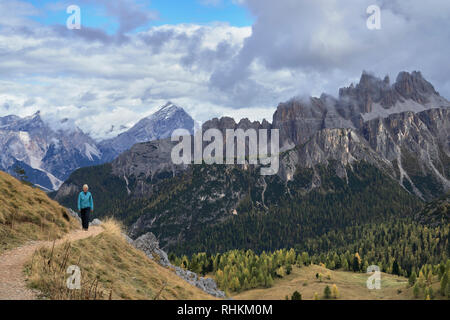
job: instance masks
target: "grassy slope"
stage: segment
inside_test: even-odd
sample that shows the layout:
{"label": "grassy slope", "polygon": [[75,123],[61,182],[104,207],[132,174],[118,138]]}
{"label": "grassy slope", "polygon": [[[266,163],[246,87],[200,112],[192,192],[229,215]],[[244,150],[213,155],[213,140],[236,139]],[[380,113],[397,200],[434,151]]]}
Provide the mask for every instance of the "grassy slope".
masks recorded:
{"label": "grassy slope", "polygon": [[[55,248],[50,262],[51,249],[42,249],[36,252],[25,268],[28,278],[29,286],[40,289],[46,297],[58,299],[80,298],[91,288],[91,300],[97,291],[99,299],[102,290],[104,298],[108,298],[112,287],[112,299],[154,299],[157,295],[159,299],[211,299],[214,298],[176,276],[172,271],[162,267],[146,257],[144,253],[135,249],[122,238],[116,223],[107,223],[105,232],[94,238],[90,238],[70,243],[70,247],[63,245]],[[7,250],[21,245],[31,240],[51,240],[58,239],[75,228],[79,228],[79,223],[67,214],[66,209],[48,197],[44,192],[39,189],[28,186],[0,170],[0,255]],[[85,290],[69,292],[60,288],[66,288],[65,283],[68,276],[65,272],[66,268],[60,268],[63,263],[66,248],[69,255],[64,266],[79,265],[82,271],[82,276]],[[94,290],[90,285],[98,278],[98,290]]]}
{"label": "grassy slope", "polygon": [[[71,247],[63,246],[55,248],[53,254],[51,249],[42,249],[35,253],[31,261],[25,266],[29,281],[29,286],[40,290],[46,298],[55,299],[109,299],[110,295],[112,299],[161,299],[165,300],[176,299],[204,300],[214,298],[176,276],[173,271],[163,267],[151,260],[142,252],[132,247],[122,236],[117,223],[110,221],[104,223],[105,231],[100,235],[71,243]],[[67,276],[63,270],[70,265],[77,265],[81,268],[82,282],[82,290],[66,290],[66,282]],[[96,278],[98,282],[98,291],[94,290]],[[66,264],[63,262],[66,255],[68,256]]]}
{"label": "grassy slope", "polygon": [[66,210],[56,202],[49,199],[45,193],[39,189],[28,186],[0,170],[0,254],[6,250],[19,246],[29,240],[51,240],[59,238],[76,226],[76,221],[67,215]]}
{"label": "grassy slope", "polygon": [[[273,287],[266,289],[255,289],[236,294],[232,298],[238,300],[284,300],[287,294],[290,298],[294,291],[299,291],[302,295],[303,300],[313,300],[316,291],[322,299],[324,290],[327,285],[331,288],[334,283],[338,288],[340,300],[407,300],[414,299],[412,290],[408,285],[408,281],[406,278],[383,273],[381,275],[381,290],[371,290],[367,289],[366,284],[369,275],[362,273],[357,273],[329,270],[321,266],[313,265],[301,268],[294,267],[291,274],[281,279],[275,279]],[[324,275],[321,283],[316,277],[317,272]],[[437,281],[433,286],[434,291],[438,292],[439,284]],[[331,280],[326,279],[328,274],[331,276]],[[435,298],[440,298],[437,293]]]}

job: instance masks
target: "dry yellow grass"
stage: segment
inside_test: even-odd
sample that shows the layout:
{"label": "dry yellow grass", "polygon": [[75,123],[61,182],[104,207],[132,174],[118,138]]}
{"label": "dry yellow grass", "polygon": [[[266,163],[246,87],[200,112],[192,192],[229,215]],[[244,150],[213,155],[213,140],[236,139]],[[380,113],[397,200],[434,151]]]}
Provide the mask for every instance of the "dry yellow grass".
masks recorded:
{"label": "dry yellow grass", "polygon": [[[322,299],[324,290],[327,285],[331,288],[334,284],[338,287],[339,295],[338,300],[409,300],[414,299],[412,288],[409,287],[407,278],[381,273],[381,290],[371,290],[367,289],[366,282],[369,275],[362,273],[357,273],[334,270],[329,270],[322,266],[313,265],[301,268],[294,267],[291,274],[281,279],[275,279],[273,287],[266,289],[255,289],[236,294],[232,298],[238,300],[284,300],[286,295],[290,298],[295,291],[301,292],[303,300],[313,300],[316,292],[321,300]],[[439,283],[437,279],[433,285],[434,292],[438,293]],[[322,274],[322,281],[315,278],[317,273]],[[437,293],[435,298],[440,298]],[[329,274],[330,279],[326,278]]]}
{"label": "dry yellow grass", "polygon": [[0,171],[0,254],[7,250],[18,246],[30,240],[52,240],[60,238],[66,233],[78,225],[76,221],[67,214],[66,210],[56,202],[48,198],[47,194],[39,189],[28,186],[9,175],[4,172]]}
{"label": "dry yellow grass", "polygon": [[[173,271],[162,267],[150,259],[142,252],[131,246],[121,235],[121,226],[112,220],[104,222],[105,231],[97,236],[77,241],[57,247],[53,251],[48,248],[37,251],[25,267],[29,286],[42,292],[46,298],[53,299],[138,299],[142,300],[153,299],[180,299],[201,300],[214,298],[176,276]],[[77,265],[81,268],[82,290],[67,290],[66,285],[66,280],[69,275],[65,273],[68,266]]]}
{"label": "dry yellow grass", "polygon": [[123,230],[123,225],[118,221],[111,218],[107,218],[103,221],[102,226],[105,230],[106,233],[108,233],[112,235],[120,236],[122,234]]}

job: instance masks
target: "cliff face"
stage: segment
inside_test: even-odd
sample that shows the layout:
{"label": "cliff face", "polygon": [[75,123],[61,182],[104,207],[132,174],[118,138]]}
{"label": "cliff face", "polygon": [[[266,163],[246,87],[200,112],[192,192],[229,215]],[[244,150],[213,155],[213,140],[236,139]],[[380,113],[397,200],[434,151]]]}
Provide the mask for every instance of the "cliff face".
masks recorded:
{"label": "cliff face", "polygon": [[396,179],[410,191],[428,200],[450,189],[449,163],[450,109],[432,109],[415,114],[411,112],[396,114],[384,119],[376,119],[365,123],[361,130],[363,137],[368,141],[372,149],[392,163],[396,173]]}
{"label": "cliff face", "polygon": [[288,152],[282,158],[280,175],[282,179],[288,180],[292,178],[297,167],[311,168],[319,164],[326,164],[331,160],[336,160],[339,164],[338,176],[346,177],[345,167],[355,161],[366,161],[376,166],[395,179],[409,191],[427,200],[445,192],[450,189],[449,162],[450,146],[449,142],[450,132],[450,109],[432,109],[418,113],[408,112],[393,114],[385,118],[379,118],[364,122],[360,129],[324,129],[311,136],[308,142]]}
{"label": "cliff face", "polygon": [[230,166],[177,166],[172,164],[171,153],[174,143],[168,140],[162,140],[138,144],[93,175],[88,169],[81,169],[73,175],[58,192],[56,198],[66,204],[74,197],[75,186],[84,183],[98,187],[105,203],[111,202],[110,206],[95,211],[101,214],[113,208],[129,225],[133,238],[152,231],[166,248],[181,243],[189,243],[193,234],[202,228],[217,225],[232,217],[254,209],[265,212],[284,201],[300,201],[299,196],[315,190],[327,193],[331,180],[336,179],[341,189],[343,182],[351,190],[358,190],[349,186],[359,179],[370,185],[380,180],[376,177],[365,177],[362,171],[366,163],[373,175],[373,168],[404,193],[408,192],[425,200],[432,199],[450,190],[450,103],[439,95],[429,83],[418,73],[401,73],[392,86],[388,79],[381,80],[364,73],[358,85],[342,89],[338,99],[325,95],[307,100],[293,100],[279,105],[274,115],[272,124],[266,121],[254,122],[244,119],[238,122],[231,118],[212,119],[203,125],[203,129],[216,128],[225,133],[226,129],[279,129],[281,150],[279,175],[264,177],[260,175],[258,166],[238,165]]}
{"label": "cliff face", "polygon": [[176,144],[169,139],[161,140],[138,144],[134,146],[128,151],[124,152],[111,163],[112,167],[112,174],[122,179],[126,184],[128,194],[139,197],[148,195],[152,193],[155,186],[159,181],[176,176],[188,167],[184,165],[174,165],[171,159],[172,148]]}
{"label": "cliff face", "polygon": [[382,80],[367,73],[362,74],[359,84],[340,89],[338,100],[325,94],[318,98],[294,99],[279,105],[273,117],[273,128],[280,129],[281,145],[286,147],[305,143],[313,135],[320,130],[330,128],[347,128],[360,129],[366,121],[378,118],[386,118],[393,114],[409,111],[418,112],[438,108],[450,108],[450,102],[439,95],[431,84],[424,79],[420,72],[403,72],[398,75],[395,83],[391,85],[388,77]]}
{"label": "cliff face", "polygon": [[[181,243],[189,243],[192,235],[198,233],[200,228],[214,226],[252,209],[264,211],[285,201],[298,201],[298,195],[313,191],[328,192],[330,173],[344,183],[351,184],[351,180],[360,175],[354,168],[359,167],[361,162],[370,164],[391,180],[395,180],[398,187],[427,200],[435,197],[449,190],[449,138],[450,109],[431,109],[419,113],[405,112],[367,121],[359,129],[346,128],[324,129],[317,132],[305,143],[282,153],[280,157],[280,170],[277,176],[261,177],[257,166],[209,166],[205,165],[187,166],[174,166],[169,158],[173,142],[165,140],[137,145],[111,163],[111,171],[102,180],[102,185],[111,184],[101,192],[108,192],[114,177],[122,182],[121,187],[125,203],[139,198],[141,203],[133,208],[127,208],[119,213],[126,216],[132,213],[136,220],[130,220],[130,236],[137,237],[148,232],[155,233],[165,249]],[[58,192],[64,198],[73,197],[62,189]],[[79,181],[89,181],[90,176],[86,175]],[[119,194],[115,190],[109,197],[114,198]],[[328,168],[329,175],[323,175],[324,167]]]}
{"label": "cliff face", "polygon": [[[373,164],[395,179],[409,191],[425,199],[429,199],[444,192],[450,188],[449,163],[450,110],[445,104],[450,104],[435,91],[432,85],[422,78],[421,73],[411,73],[400,73],[395,84],[389,85],[389,79],[380,80],[364,72],[358,85],[341,89],[339,101],[323,94],[321,98],[311,98],[310,103],[294,100],[280,105],[274,115],[273,125],[265,120],[261,123],[243,119],[238,122],[229,117],[215,118],[205,123],[201,129],[216,128],[223,132],[224,138],[226,129],[279,129],[282,152],[279,177],[286,182],[292,178],[297,167],[312,168],[319,164],[326,164],[331,160],[339,162],[337,174],[341,177],[346,177],[345,167],[355,161],[363,161]],[[152,194],[152,190],[159,180],[181,174],[188,167],[172,165],[171,151],[174,144],[168,140],[161,140],[136,145],[129,151],[124,153],[112,162],[113,174],[127,182],[127,192],[140,196]],[[422,107],[423,111],[416,112],[412,111],[395,112],[400,103],[404,103],[408,98],[411,103],[423,103]],[[382,106],[391,113],[371,119],[375,106]],[[347,101],[345,97],[351,97],[351,103],[346,106],[347,115],[338,110]],[[432,108],[438,100],[442,102],[443,108]],[[364,122],[364,116],[370,119]]]}
{"label": "cliff face", "polygon": [[58,189],[71,172],[82,166],[89,166],[99,164],[102,156],[96,145],[95,141],[66,119],[51,123],[42,119],[40,111],[31,116],[22,118],[15,116],[0,117],[0,147],[1,151],[0,158],[0,169],[14,175],[17,168],[21,168],[25,171],[28,181],[47,190],[54,190]]}

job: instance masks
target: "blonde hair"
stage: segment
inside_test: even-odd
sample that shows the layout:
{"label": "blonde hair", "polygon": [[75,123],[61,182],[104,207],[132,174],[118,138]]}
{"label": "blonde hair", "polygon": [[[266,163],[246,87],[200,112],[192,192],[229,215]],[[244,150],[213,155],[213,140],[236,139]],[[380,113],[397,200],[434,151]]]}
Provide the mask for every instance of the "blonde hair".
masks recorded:
{"label": "blonde hair", "polygon": [[83,185],[83,191],[85,188],[89,189],[89,186],[86,184]]}

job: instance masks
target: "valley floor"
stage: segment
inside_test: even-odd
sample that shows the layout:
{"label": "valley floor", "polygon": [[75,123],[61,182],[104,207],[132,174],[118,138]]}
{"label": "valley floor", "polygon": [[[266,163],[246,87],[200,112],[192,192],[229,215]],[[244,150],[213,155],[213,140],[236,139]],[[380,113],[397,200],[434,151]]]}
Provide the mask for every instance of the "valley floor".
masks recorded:
{"label": "valley floor", "polygon": [[[411,288],[408,285],[408,279],[393,275],[381,273],[381,290],[369,290],[365,284],[370,275],[362,273],[355,273],[336,270],[330,270],[320,266],[314,265],[301,268],[294,267],[291,274],[283,278],[275,280],[272,288],[262,289],[255,289],[232,295],[232,298],[236,300],[283,300],[289,295],[289,299],[295,291],[300,292],[303,300],[313,300],[316,292],[320,299],[322,299],[324,290],[327,285],[331,288],[335,283],[339,292],[338,300],[399,300],[414,299]],[[317,273],[322,274],[322,281],[316,278]],[[326,278],[330,274],[330,279]]]}

